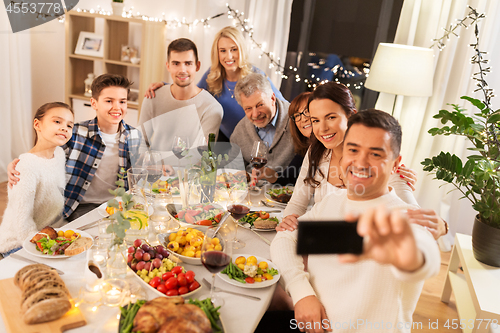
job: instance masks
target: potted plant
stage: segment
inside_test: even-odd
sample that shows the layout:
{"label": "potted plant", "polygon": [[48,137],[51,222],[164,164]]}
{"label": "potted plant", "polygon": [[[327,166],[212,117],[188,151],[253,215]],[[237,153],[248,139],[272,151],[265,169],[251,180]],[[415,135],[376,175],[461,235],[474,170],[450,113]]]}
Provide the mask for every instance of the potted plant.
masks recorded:
{"label": "potted plant", "polygon": [[122,0],[112,0],[112,7],[113,15],[119,16],[123,16],[122,15],[124,8],[124,1]]}
{"label": "potted plant", "polygon": [[489,265],[500,267],[500,179],[499,175],[500,167],[500,109],[494,111],[490,104],[494,93],[488,87],[484,78],[489,69],[482,68],[487,61],[483,57],[484,52],[478,51],[478,30],[476,24],[475,35],[476,35],[475,54],[471,61],[479,66],[479,72],[473,77],[477,82],[478,90],[483,93],[483,101],[463,95],[461,99],[466,100],[472,104],[477,110],[472,117],[467,115],[464,109],[456,104],[451,104],[453,111],[441,110],[433,118],[440,119],[442,124],[447,126],[439,128],[433,128],[428,131],[431,135],[456,135],[463,136],[474,146],[468,149],[476,153],[468,157],[464,165],[458,156],[443,151],[438,155],[431,158],[427,158],[422,162],[424,171],[433,172],[437,178],[453,185],[463,194],[463,198],[470,200],[474,209],[478,213],[475,219],[473,228],[472,241],[474,255],[477,260]]}

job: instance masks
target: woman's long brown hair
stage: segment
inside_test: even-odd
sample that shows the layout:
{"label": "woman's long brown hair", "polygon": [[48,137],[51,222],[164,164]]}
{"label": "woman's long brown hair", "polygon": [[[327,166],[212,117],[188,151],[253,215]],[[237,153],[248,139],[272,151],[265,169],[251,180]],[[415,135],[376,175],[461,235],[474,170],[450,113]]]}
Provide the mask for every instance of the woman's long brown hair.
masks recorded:
{"label": "woman's long brown hair", "polygon": [[[295,153],[300,155],[305,156],[310,143],[309,138],[305,137],[300,131],[297,126],[297,123],[292,119],[290,119],[290,132],[294,146]],[[305,103],[307,104],[308,100],[312,94],[311,92],[303,92],[294,98],[290,104],[288,111],[288,115],[292,116],[296,113],[300,112],[300,107]],[[313,136],[312,132],[310,136]]]}
{"label": "woman's long brown hair", "polygon": [[[308,109],[312,100],[328,99],[341,106],[345,113],[347,118],[348,118],[356,112],[355,102],[349,89],[343,84],[332,81],[318,86],[313,92],[308,101]],[[312,133],[310,140],[311,142],[308,155],[309,161],[309,166],[307,176],[304,180],[305,183],[315,188],[320,185],[320,180],[325,176],[319,168],[319,164],[327,149]],[[320,176],[319,180],[315,178],[316,172]]]}

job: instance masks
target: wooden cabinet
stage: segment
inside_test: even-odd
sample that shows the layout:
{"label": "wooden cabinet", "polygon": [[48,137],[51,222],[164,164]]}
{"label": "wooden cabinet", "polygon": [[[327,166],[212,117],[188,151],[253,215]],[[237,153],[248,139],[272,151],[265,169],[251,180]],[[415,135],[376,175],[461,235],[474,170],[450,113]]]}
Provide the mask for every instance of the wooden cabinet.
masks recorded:
{"label": "wooden cabinet", "polygon": [[[89,73],[93,73],[97,76],[104,73],[120,74],[126,76],[134,82],[132,88],[138,91],[138,98],[134,101],[129,101],[128,108],[137,110],[137,117],[140,113],[140,107],[146,90],[150,83],[162,80],[166,59],[165,32],[165,23],[147,21],[140,19],[79,12],[72,10],[67,13],[65,25],[66,33],[66,72],[65,99],[68,104],[73,105],[73,99],[90,100],[84,94],[85,85],[84,81]],[[104,54],[102,58],[90,56],[75,54],[75,50],[78,40],[81,31],[98,33],[103,35],[104,43]],[[121,51],[122,45],[134,46],[138,48],[139,64],[121,61]]]}

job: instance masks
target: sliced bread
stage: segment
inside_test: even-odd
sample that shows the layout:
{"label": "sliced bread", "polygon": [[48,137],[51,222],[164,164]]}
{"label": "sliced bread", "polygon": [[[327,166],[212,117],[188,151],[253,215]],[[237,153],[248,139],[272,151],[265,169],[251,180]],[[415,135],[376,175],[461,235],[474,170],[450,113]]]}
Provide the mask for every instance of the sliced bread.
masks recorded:
{"label": "sliced bread", "polygon": [[79,254],[83,252],[91,247],[93,242],[91,238],[83,237],[79,237],[81,238],[76,239],[69,247],[65,249],[64,254],[68,256],[73,256]]}

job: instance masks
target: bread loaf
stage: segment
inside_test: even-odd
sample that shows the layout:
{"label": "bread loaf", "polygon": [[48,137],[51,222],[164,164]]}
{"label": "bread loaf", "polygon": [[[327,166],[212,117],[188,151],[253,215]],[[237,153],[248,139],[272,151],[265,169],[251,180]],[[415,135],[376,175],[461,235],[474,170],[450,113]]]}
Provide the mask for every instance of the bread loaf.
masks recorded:
{"label": "bread loaf", "polygon": [[45,265],[41,264],[35,264],[24,267],[16,273],[14,280],[15,284],[22,290],[21,312],[23,313],[23,319],[26,324],[36,324],[54,320],[59,318],[71,309],[70,295],[63,281],[56,272]]}
{"label": "bread loaf", "polygon": [[85,237],[81,237],[77,239],[69,246],[69,247],[65,249],[64,254],[68,256],[73,256],[81,253],[91,247],[93,242],[92,239]]}

